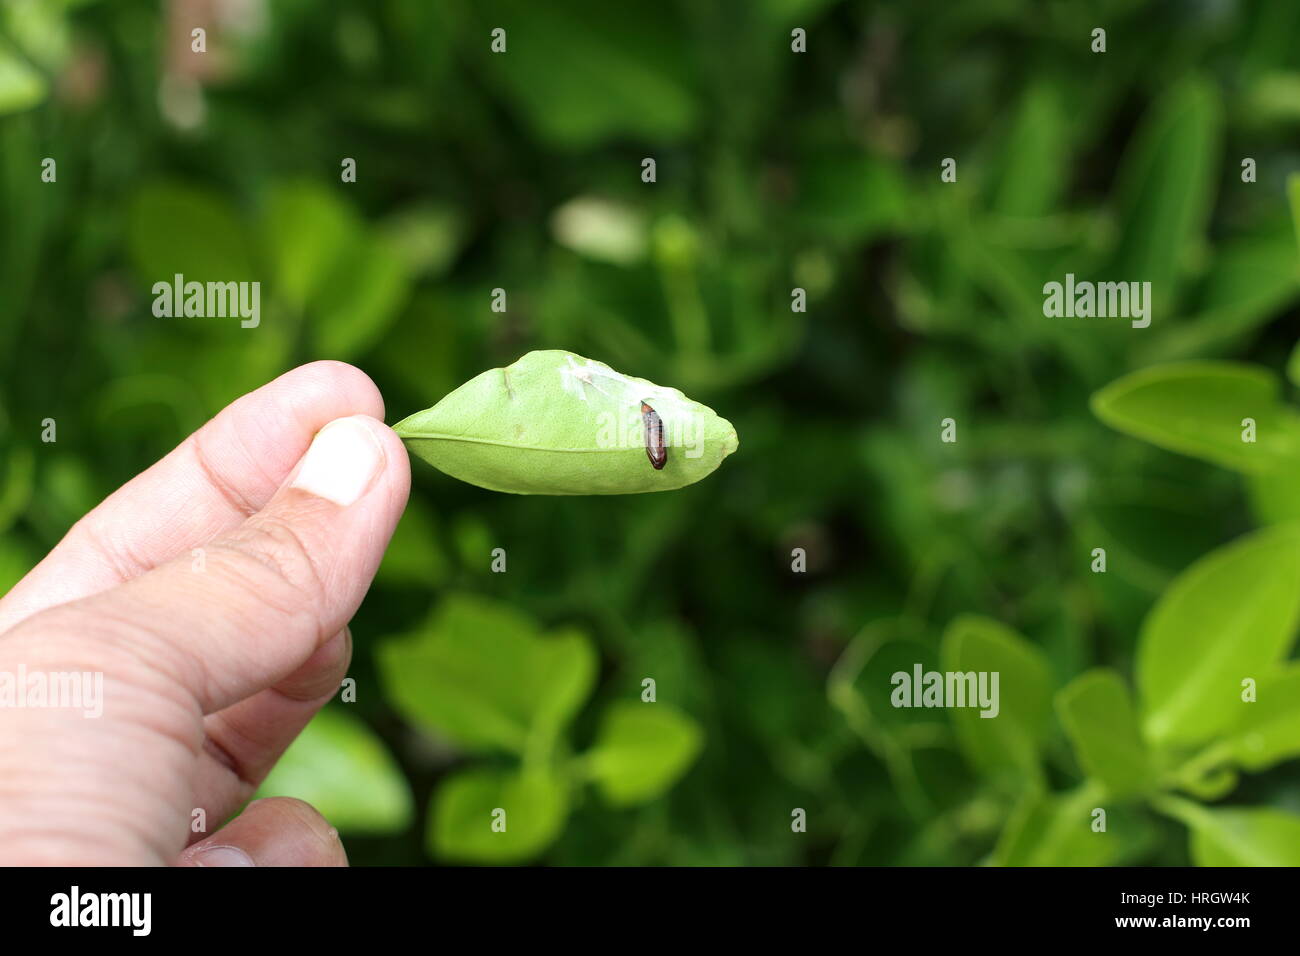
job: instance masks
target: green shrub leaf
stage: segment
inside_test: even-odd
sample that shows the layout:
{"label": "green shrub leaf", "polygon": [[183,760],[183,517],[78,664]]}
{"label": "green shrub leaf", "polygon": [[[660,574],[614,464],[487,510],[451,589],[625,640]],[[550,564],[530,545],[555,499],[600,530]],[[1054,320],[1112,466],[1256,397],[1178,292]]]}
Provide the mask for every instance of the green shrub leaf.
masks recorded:
{"label": "green shrub leaf", "polygon": [[408,503],[386,549],[375,579],[384,584],[419,586],[426,590],[440,586],[448,574],[449,559],[440,544],[439,522],[433,510],[426,505],[423,499],[412,497]]}
{"label": "green shrub leaf", "polygon": [[543,771],[509,771],[493,768],[475,768],[454,774],[443,781],[433,797],[427,837],[430,851],[443,860],[492,863],[511,863],[527,861],[548,847],[561,832],[568,814],[568,797],[565,784],[561,779]]}
{"label": "green shrub leaf", "polygon": [[994,862],[1002,866],[1104,866],[1115,862],[1121,842],[1114,833],[1106,832],[1092,831],[1093,813],[1102,797],[1089,786],[1068,794],[1032,793],[1023,798],[1004,828],[994,852]]}
{"label": "green shrub leaf", "polygon": [[1230,351],[1234,345],[1258,327],[1271,321],[1287,309],[1300,293],[1300,262],[1297,257],[1294,238],[1290,230],[1271,229],[1222,242],[1217,248],[1197,298],[1197,312],[1173,325],[1166,325],[1159,336],[1143,344],[1137,364],[1188,358]]}
{"label": "green shrub leaf", "polygon": [[[634,493],[677,489],[706,477],[738,446],[734,427],[711,409],[686,398],[680,391],[622,375],[602,363],[592,362],[568,351],[532,351],[510,366],[483,372],[442,399],[437,405],[404,419],[394,427],[412,452],[448,474],[487,489],[518,494],[578,495]],[[647,457],[641,402],[654,409],[662,423],[668,461],[657,471]]]}
{"label": "green shrub leaf", "polygon": [[1242,679],[1272,672],[1292,643],[1300,610],[1300,525],[1279,525],[1245,537],[1202,558],[1175,579],[1143,623],[1137,650],[1137,677],[1142,699],[1143,725],[1148,740],[1155,745],[1196,744],[1231,726],[1237,718]]}
{"label": "green shrub leaf", "polygon": [[614,805],[629,805],[654,799],[673,786],[695,760],[703,746],[703,733],[695,720],[667,704],[621,701],[612,704],[605,713],[596,743],[586,757],[590,774],[606,799]]}
{"label": "green shrub leaf", "polygon": [[949,711],[964,751],[972,763],[984,772],[1016,787],[1042,785],[1039,749],[1049,729],[1051,709],[1050,671],[1043,653],[1019,635],[995,621],[970,615],[957,618],[950,624],[942,639],[941,656],[946,672],[996,672],[998,676],[998,714],[994,717],[981,717],[979,707],[953,708]]}
{"label": "green shrub leaf", "polygon": [[[1225,362],[1197,361],[1156,366],[1135,372],[1115,381],[1094,395],[1091,404],[1096,415],[1109,426],[1169,450],[1196,457],[1249,474],[1268,474],[1283,468],[1300,468],[1300,419],[1279,401],[1279,383],[1275,375],[1257,366]],[[1255,422],[1255,442],[1243,441],[1243,420],[1249,418]]]}
{"label": "green shrub leaf", "polygon": [[[700,111],[689,62],[673,39],[686,29],[673,9],[616,8],[596,0],[557,0],[540,6],[524,0],[500,0],[482,20],[486,28],[509,23],[507,54],[486,56],[484,67],[488,76],[544,142],[561,148],[588,150],[620,135],[660,143],[678,142],[698,123]],[[554,52],[565,50],[565,68],[556,70]]]}
{"label": "green shrub leaf", "polygon": [[1178,788],[1202,801],[1213,802],[1221,799],[1235,789],[1239,781],[1239,775],[1233,768],[1220,766],[1208,769],[1198,774],[1187,775],[1178,782]]}
{"label": "green shrub leaf", "polygon": [[[871,650],[866,658],[856,663],[856,672],[850,673],[842,664],[837,666],[830,689],[832,701],[854,721],[887,728],[947,721],[944,713],[928,708],[896,707],[891,704],[891,695],[881,693],[881,688],[890,688],[894,673],[914,674],[914,666],[920,664],[923,673],[940,669],[939,650],[931,644],[909,639],[884,640]],[[847,653],[841,661],[847,664],[851,659]]]}
{"label": "green shrub leaf", "polygon": [[555,739],[590,693],[597,663],[595,651],[586,636],[571,629],[544,636],[533,621],[510,606],[475,597],[450,595],[426,625],[416,633],[386,643],[378,651],[379,666],[390,699],[411,721],[443,733],[464,747],[479,750],[502,750],[533,755],[547,754]]}
{"label": "green shrub leaf", "polygon": [[381,833],[399,831],[409,825],[412,813],[411,795],[405,779],[388,750],[360,719],[347,712],[341,704],[320,710],[285,753],[259,789],[257,797],[292,796],[310,803],[333,825],[344,831]]}
{"label": "green shrub leaf", "polygon": [[1212,809],[1178,798],[1166,798],[1158,805],[1166,812],[1185,823],[1191,830],[1191,855],[1197,866],[1300,866],[1300,817],[1277,810],[1260,808],[1242,809],[1232,808]]}
{"label": "green shrub leaf", "polygon": [[1188,79],[1175,86],[1149,113],[1123,160],[1117,183],[1122,235],[1116,252],[1114,269],[1128,279],[1152,282],[1152,293],[1168,313],[1173,308],[1177,277],[1189,244],[1201,236],[1214,191],[1221,126],[1221,107],[1216,87],[1202,80]]}
{"label": "green shrub leaf", "polygon": [[1056,85],[1050,81],[1039,79],[1029,85],[1019,101],[1003,150],[992,207],[1001,215],[1014,218],[1025,218],[1047,215],[1053,210],[1065,179],[1064,171],[1069,168],[1069,149],[1071,133],[1070,114]]}
{"label": "green shrub leaf", "polygon": [[360,354],[376,344],[396,318],[409,293],[410,283],[404,262],[387,240],[362,232],[353,235],[343,250],[334,270],[327,275],[311,305],[312,330],[321,355],[333,358],[348,359]]}
{"label": "green shrub leaf", "polygon": [[1300,469],[1285,468],[1265,474],[1246,476],[1246,491],[1252,514],[1257,524],[1277,524],[1300,520]]}
{"label": "green shrub leaf", "polygon": [[350,207],[332,191],[317,183],[307,182],[281,183],[273,188],[267,200],[262,227],[264,244],[275,268],[277,297],[291,308],[301,310],[333,268],[345,246],[362,227]]}
{"label": "green shrub leaf", "polygon": [[1117,673],[1108,669],[1095,669],[1078,677],[1056,695],[1056,707],[1080,763],[1088,775],[1103,784],[1111,796],[1124,797],[1142,792],[1149,783],[1149,765],[1147,751],[1139,733],[1137,716],[1127,685]]}
{"label": "green shrub leaf", "polygon": [[1249,770],[1261,770],[1283,760],[1300,756],[1300,665],[1293,664],[1258,680],[1255,702],[1238,701],[1240,716],[1228,742],[1236,761]]}
{"label": "green shrub leaf", "polygon": [[13,47],[0,39],[0,116],[25,110],[37,105],[44,99],[48,91],[47,83],[40,73]]}
{"label": "green shrub leaf", "polygon": [[167,183],[143,188],[135,196],[129,210],[128,235],[132,255],[138,274],[147,283],[172,282],[175,274],[182,274],[186,282],[249,281],[256,279],[249,253],[248,237],[233,206],[218,193],[177,183]]}
{"label": "green shrub leaf", "polygon": [[899,229],[908,222],[908,183],[898,168],[885,159],[853,152],[818,154],[805,161],[800,179],[801,186],[794,212],[800,225],[811,234],[829,239],[862,241],[886,231]]}

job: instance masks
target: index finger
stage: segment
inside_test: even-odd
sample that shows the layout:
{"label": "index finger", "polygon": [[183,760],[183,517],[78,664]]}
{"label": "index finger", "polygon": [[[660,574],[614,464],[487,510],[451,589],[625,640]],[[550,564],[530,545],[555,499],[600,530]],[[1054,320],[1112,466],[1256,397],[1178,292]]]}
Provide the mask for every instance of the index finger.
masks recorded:
{"label": "index finger", "polygon": [[108,590],[235,528],[269,501],[322,427],[334,419],[360,414],[383,420],[384,406],[378,389],[364,372],[342,362],[319,361],[294,369],[235,401],[156,464],[117,490],[72,527],[55,549],[0,600],[0,635],[40,610]]}

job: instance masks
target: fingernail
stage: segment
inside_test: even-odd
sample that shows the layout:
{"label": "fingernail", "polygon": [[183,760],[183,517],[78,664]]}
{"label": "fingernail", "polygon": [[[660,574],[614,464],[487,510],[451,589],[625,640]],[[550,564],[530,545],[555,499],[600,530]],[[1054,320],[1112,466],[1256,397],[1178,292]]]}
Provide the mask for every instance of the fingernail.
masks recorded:
{"label": "fingernail", "polygon": [[382,467],[384,454],[377,438],[358,417],[336,419],[328,424],[317,434],[307,452],[292,486],[344,506],[352,504],[363,494]]}
{"label": "fingernail", "polygon": [[207,867],[252,867],[256,865],[250,856],[244,851],[236,847],[223,845],[207,847],[194,854],[193,861],[196,866]]}

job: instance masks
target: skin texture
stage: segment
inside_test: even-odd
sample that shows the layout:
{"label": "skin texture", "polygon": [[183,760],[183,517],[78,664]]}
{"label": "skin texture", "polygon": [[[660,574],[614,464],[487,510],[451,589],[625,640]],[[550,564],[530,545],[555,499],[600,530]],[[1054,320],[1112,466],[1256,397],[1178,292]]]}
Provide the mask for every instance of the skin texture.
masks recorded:
{"label": "skin texture", "polygon": [[[0,708],[0,864],[147,865],[347,865],[336,831],[305,803],[286,799],[259,800],[213,834],[246,800],[310,718],[336,692],[349,664],[352,644],[347,624],[367,590],[409,494],[409,462],[400,440],[382,422],[384,407],[377,389],[364,373],[341,363],[319,362],[293,370],[229,406],[162,460],[124,486],[82,519],[29,575],[0,600],[0,670],[103,672],[103,715],[93,720],[71,709]],[[374,468],[332,489],[328,459],[300,477],[300,461],[322,427],[345,417],[352,420],[330,429],[374,450]],[[190,832],[195,809],[205,810],[209,834]],[[198,571],[194,549],[204,550]]]}

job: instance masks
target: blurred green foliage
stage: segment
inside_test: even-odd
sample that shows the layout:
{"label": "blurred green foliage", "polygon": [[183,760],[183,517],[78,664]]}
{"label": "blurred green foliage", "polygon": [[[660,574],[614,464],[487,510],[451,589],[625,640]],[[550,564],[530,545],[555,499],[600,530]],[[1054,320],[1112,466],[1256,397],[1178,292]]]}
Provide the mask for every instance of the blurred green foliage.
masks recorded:
{"label": "blurred green foliage", "polygon": [[[233,398],[302,361],[328,357],[357,363],[381,385],[392,422],[533,348],[566,348],[697,397],[733,421],[744,442],[714,477],[674,494],[541,500],[488,493],[417,465],[412,503],[354,625],[356,703],[335,702],[310,726],[268,786],[315,800],[342,828],[353,863],[534,860],[556,864],[868,864],[1294,862],[1300,850],[1295,691],[1292,519],[1300,516],[1295,423],[1300,265],[1285,178],[1299,167],[1300,5],[1268,2],[718,0],[714,2],[294,0],[212,4],[208,55],[189,55],[184,3],[9,0],[0,10],[0,583],[6,589],[83,513]],[[889,674],[916,665],[1002,671],[1004,717],[889,707]],[[1067,274],[1153,284],[1153,324],[1043,317],[1041,287]],[[263,282],[262,323],[152,316],[150,286],[173,275]],[[504,803],[527,808],[497,842],[485,816]],[[1258,705],[1233,704],[1243,676],[1259,679]],[[1088,828],[1096,806],[1108,809],[1106,838]],[[1245,416],[1258,422],[1258,444],[1238,440]],[[494,547],[509,552],[508,573],[490,571]],[[39,441],[44,418],[58,421],[58,443]],[[40,181],[43,158],[57,159],[57,184]],[[493,28],[507,29],[507,53],[490,52]],[[508,311],[490,310],[492,289],[509,290]],[[808,53],[791,53],[793,28],[806,29]],[[1089,50],[1095,26],[1107,28],[1107,52]],[[792,288],[807,290],[807,313],[791,312]],[[939,181],[945,157],[957,159],[957,182]],[[807,573],[792,572],[791,549],[806,549]],[[657,159],[656,183],[639,178],[645,156]],[[1258,182],[1242,182],[1242,158],[1256,161]],[[356,159],[356,183],[340,181],[343,159]]]}

